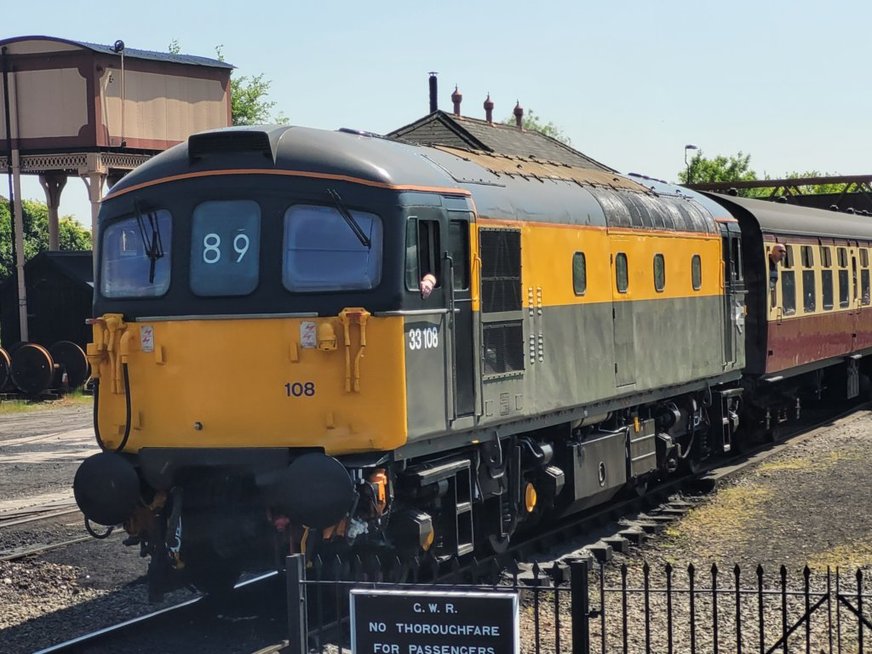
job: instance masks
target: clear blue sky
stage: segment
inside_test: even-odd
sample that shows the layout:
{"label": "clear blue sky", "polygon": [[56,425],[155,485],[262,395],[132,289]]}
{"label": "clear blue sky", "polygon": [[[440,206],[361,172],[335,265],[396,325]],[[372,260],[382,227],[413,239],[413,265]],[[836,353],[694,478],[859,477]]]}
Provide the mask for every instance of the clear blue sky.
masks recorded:
{"label": "clear blue sky", "polygon": [[[872,2],[835,0],[826,5],[808,0],[716,3],[697,0],[600,2],[586,1],[500,2],[330,1],[190,2],[155,0],[97,5],[45,0],[17,3],[3,15],[1,37],[40,34],[109,44],[120,38],[130,47],[162,51],[176,38],[184,53],[212,56],[218,43],[238,75],[264,74],[272,82],[271,97],[292,124],[331,129],[350,127],[385,133],[428,113],[427,71],[439,71],[440,108],[451,110],[450,94],[456,83],[461,88],[464,114],[483,118],[482,102],[489,91],[499,120],[510,116],[515,100],[564,130],[576,148],[624,172],[640,172],[671,180],[684,165],[684,145],[697,144],[707,156],[750,152],[757,175],[813,170],[842,174],[872,174],[872,130],[869,126],[872,101],[865,69],[871,57]],[[86,191],[81,180],[69,180],[60,209],[90,223]],[[24,196],[44,199],[34,179],[25,186]]]}

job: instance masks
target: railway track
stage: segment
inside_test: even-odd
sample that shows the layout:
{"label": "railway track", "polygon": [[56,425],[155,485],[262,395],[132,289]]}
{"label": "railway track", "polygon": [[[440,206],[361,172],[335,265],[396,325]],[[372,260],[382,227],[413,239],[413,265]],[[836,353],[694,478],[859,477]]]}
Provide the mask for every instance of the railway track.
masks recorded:
{"label": "railway track", "polygon": [[[615,503],[580,514],[509,546],[504,553],[487,556],[462,565],[445,566],[425,582],[442,584],[476,583],[487,577],[487,583],[496,583],[495,572],[504,571],[508,561],[524,562],[544,553],[554,553],[559,545],[563,553],[554,556],[554,562],[580,554],[584,548],[595,556],[606,549],[597,545],[602,541],[609,547],[621,546],[621,539],[628,540],[626,532],[658,515],[657,524],[664,525],[683,514],[691,503],[678,506],[673,496],[682,491],[711,490],[718,483],[790,446],[815,437],[823,429],[829,429],[847,416],[872,406],[868,403],[824,416],[820,415],[784,430],[776,443],[763,444],[749,451],[720,461],[696,475],[689,474],[667,480],[641,497],[626,497]],[[138,638],[148,638],[153,647],[155,633],[173,633],[175,638],[183,638],[186,624],[194,643],[198,633],[214,627],[216,618],[223,621],[222,628],[231,632],[233,624],[241,624],[246,633],[256,630],[263,633],[275,632],[274,643],[284,638],[284,626],[275,624],[283,621],[285,614],[282,589],[283,580],[277,573],[272,572],[238,584],[229,601],[234,606],[247,606],[250,612],[262,610],[270,617],[254,616],[237,618],[218,613],[221,607],[202,597],[87,634],[42,650],[36,654],[78,651],[86,647],[88,651],[114,651],[126,648]],[[325,615],[320,619],[310,620],[310,636],[322,643],[325,634],[336,633],[346,625],[347,618],[339,620]],[[566,552],[567,547],[578,535],[598,531],[607,535],[592,544]],[[161,642],[161,651],[188,651],[190,645],[179,645],[177,650]]]}
{"label": "railway track", "polygon": [[[73,500],[60,499],[39,505],[27,506],[0,511],[0,531],[13,528],[31,526],[37,523],[75,516],[81,516],[81,513]],[[91,536],[83,535],[79,537],[58,539],[23,547],[19,546],[6,549],[0,549],[0,562],[19,560],[31,556],[36,556],[71,545],[91,540]]]}

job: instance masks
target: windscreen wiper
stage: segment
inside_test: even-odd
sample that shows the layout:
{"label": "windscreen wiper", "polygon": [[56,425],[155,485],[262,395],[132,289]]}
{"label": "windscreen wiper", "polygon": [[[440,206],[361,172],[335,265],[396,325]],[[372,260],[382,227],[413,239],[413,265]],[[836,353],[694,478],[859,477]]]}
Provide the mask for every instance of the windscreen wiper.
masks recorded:
{"label": "windscreen wiper", "polygon": [[347,209],[338,193],[333,189],[327,189],[328,194],[334,202],[337,209],[355,235],[364,247],[371,249],[371,242],[351,213]]}
{"label": "windscreen wiper", "polygon": [[[160,235],[156,212],[150,210],[144,218],[141,210],[137,201],[134,205],[137,224],[139,228],[141,237],[146,249],[145,252],[148,257],[150,262],[149,277],[149,284],[153,284],[156,271],[156,261],[164,256],[164,252]],[[148,222],[148,227],[150,234],[146,235],[146,218]]]}

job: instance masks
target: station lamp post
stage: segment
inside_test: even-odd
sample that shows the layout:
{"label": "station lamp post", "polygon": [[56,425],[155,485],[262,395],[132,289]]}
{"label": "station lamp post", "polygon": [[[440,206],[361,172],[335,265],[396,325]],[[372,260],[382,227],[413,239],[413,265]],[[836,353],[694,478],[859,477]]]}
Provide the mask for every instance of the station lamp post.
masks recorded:
{"label": "station lamp post", "polygon": [[688,160],[688,151],[693,150],[699,150],[698,146],[693,144],[687,144],[684,148],[684,158],[686,169],[686,177],[685,184],[691,184],[690,175],[690,164]]}

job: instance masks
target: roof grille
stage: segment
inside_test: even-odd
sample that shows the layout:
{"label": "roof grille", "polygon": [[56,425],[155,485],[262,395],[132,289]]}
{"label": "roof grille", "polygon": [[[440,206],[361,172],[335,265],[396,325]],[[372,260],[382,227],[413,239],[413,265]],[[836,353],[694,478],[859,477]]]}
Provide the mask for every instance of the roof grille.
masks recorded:
{"label": "roof grille", "polygon": [[188,140],[188,153],[191,160],[199,159],[205,156],[227,153],[261,153],[272,161],[273,155],[269,135],[263,131],[237,130],[226,130],[228,131],[209,132],[190,136]]}

